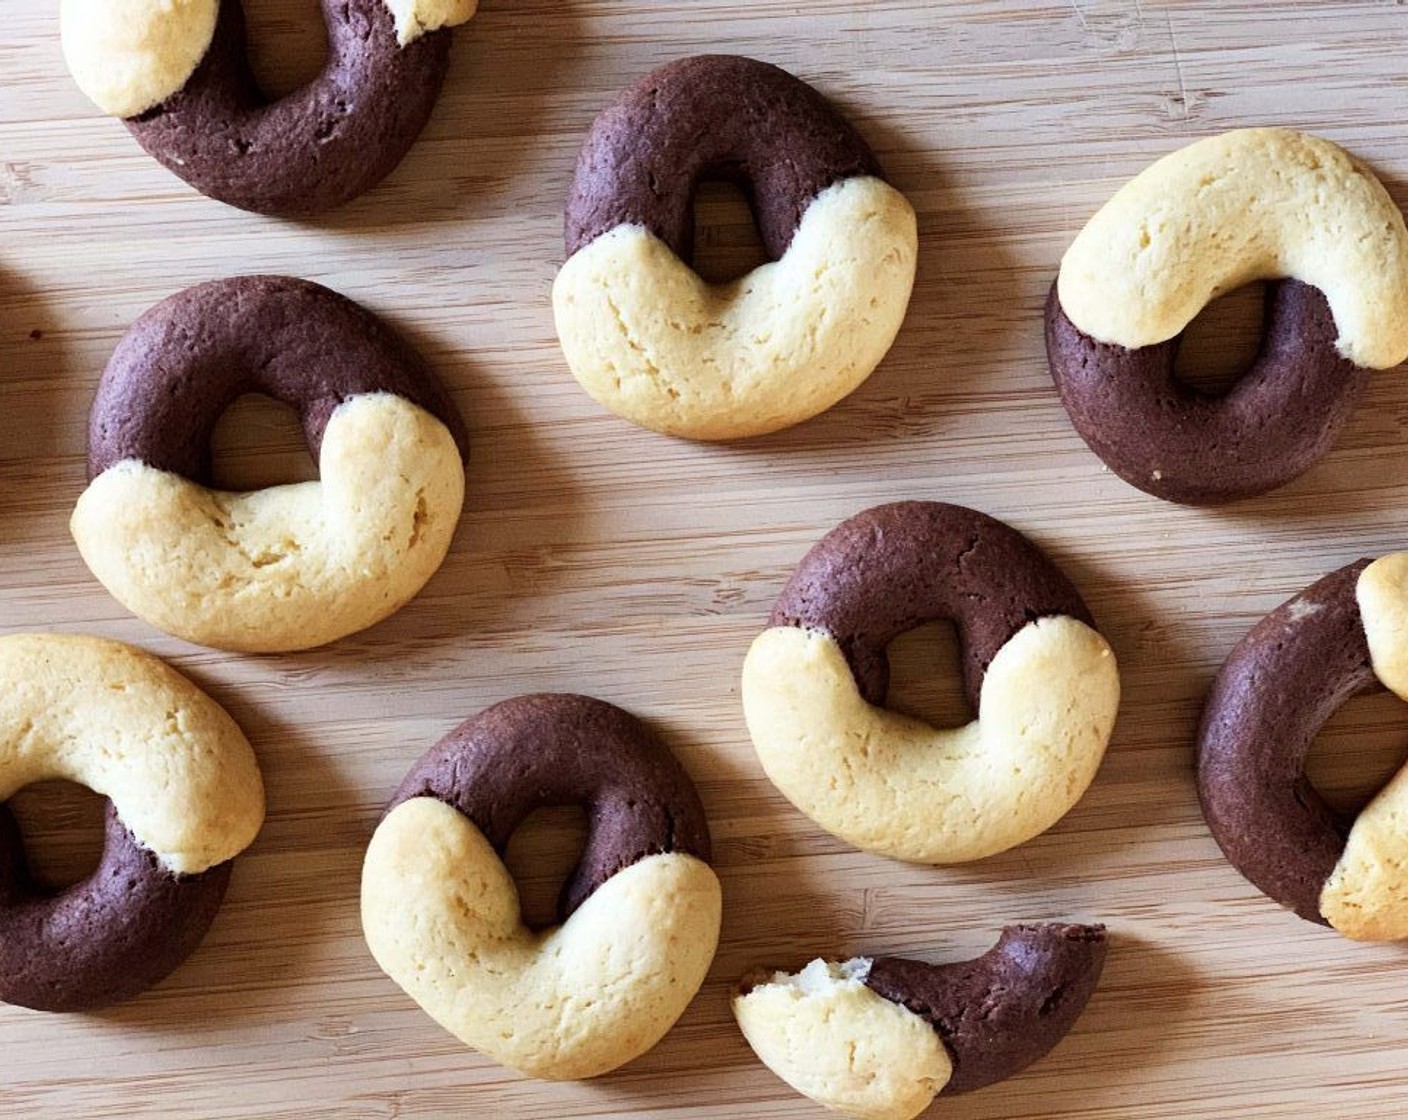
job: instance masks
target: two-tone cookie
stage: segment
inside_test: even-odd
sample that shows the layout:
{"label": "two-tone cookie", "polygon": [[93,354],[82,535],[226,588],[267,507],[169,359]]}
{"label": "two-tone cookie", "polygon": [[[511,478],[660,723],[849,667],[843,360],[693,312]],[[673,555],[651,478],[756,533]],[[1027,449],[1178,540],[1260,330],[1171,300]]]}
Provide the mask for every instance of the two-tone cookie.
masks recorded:
{"label": "two-tone cookie", "polygon": [[895,957],[856,958],[842,962],[813,961],[796,974],[760,971],[742,980],[732,1007],[741,1031],[759,1058],[794,1089],[828,1108],[859,1120],[910,1120],[926,1109],[937,1095],[971,1091],[1012,1076],[1051,1050],[1071,1030],[1098,983],[1107,950],[1103,926],[1049,924],[1007,927],[991,951],[971,961],[942,965]]}
{"label": "two-tone cookie", "polygon": [[[224,649],[265,652],[313,648],[363,629],[391,615],[414,596],[439,567],[448,550],[463,502],[466,438],[463,423],[443,387],[416,354],[370,313],[328,288],[289,277],[249,276],[198,285],[170,297],[141,316],[120,342],[103,373],[91,412],[88,463],[90,482],[74,507],[70,529],[88,568],[124,606],[150,623],[185,640]],[[296,408],[321,479],[239,494],[212,486],[210,439],[219,417],[242,393],[262,393]]]}
{"label": "two-tone cookie", "polygon": [[248,211],[285,216],[307,215],[334,208],[369,190],[395,167],[418,136],[438,98],[448,66],[451,27],[474,16],[478,0],[321,0],[330,56],[319,77],[282,98],[269,99],[259,87],[247,56],[245,18],[240,0],[61,0],[61,29],[64,54],[77,84],[102,111],[122,119],[139,143],[163,165],[204,194]]}
{"label": "two-tone cookie", "polygon": [[236,856],[253,841],[264,819],[264,788],[253,749],[229,715],[195,685],[154,657],[125,644],[89,637],[16,633],[0,640],[0,803],[30,784],[60,778],[85,786],[107,798],[102,856],[88,877],[56,893],[43,890],[29,873],[22,837],[13,815],[0,804],[0,1001],[47,1011],[89,1011],[131,998],[169,974],[195,950],[219,911]]}
{"label": "two-tone cookie", "polygon": [[[773,432],[823,412],[858,387],[888,352],[907,310],[915,273],[918,228],[912,206],[884,177],[866,141],[810,86],[775,66],[736,56],[699,56],[679,60],[653,71],[623,92],[594,122],[580,154],[566,212],[566,260],[553,286],[557,333],[572,374],[593,398],[620,416],[653,430],[693,439],[726,440]],[[770,262],[728,284],[708,284],[690,267],[693,233],[692,202],[701,178],[732,178],[746,189]]]}
{"label": "two-tone cookie", "polygon": [[1267,615],[1234,648],[1216,676],[1204,706],[1197,742],[1198,792],[1209,829],[1232,864],[1265,894],[1309,921],[1327,925],[1356,940],[1408,939],[1408,771],[1401,771],[1351,820],[1340,819],[1307,780],[1303,768],[1314,738],[1331,715],[1353,695],[1385,687],[1408,700],[1408,553],[1394,553],[1373,561],[1362,559],[1324,577]]}
{"label": "two-tone cookie", "polygon": [[[703,808],[688,775],[643,724],[617,707],[582,695],[536,694],[500,702],[462,724],[428,752],[407,775],[374,833],[363,864],[361,918],[368,945],[381,968],[435,1020],[467,1045],[529,1076],[558,1080],[592,1078],[616,1068],[654,1046],[676,1021],[703,982],[718,943],[722,901],[719,882],[709,865],[710,839]],[[583,806],[588,822],[587,846],[559,897],[560,926],[532,931],[522,921],[515,885],[501,858],[512,832],[537,807],[569,804]]]}
{"label": "two-tone cookie", "polygon": [[[744,662],[741,692],[747,726],[763,770],[789,801],[828,832],[864,850],[914,862],[953,863],[983,858],[1028,840],[1050,827],[1076,803],[1092,781],[1113,731],[1120,691],[1115,657],[1076,589],[1061,571],[1018,531],[977,511],[943,503],[910,501],[875,507],[845,521],[813,547],[792,575]],[[977,719],[959,728],[941,728],[884,708],[888,679],[887,646],[897,635],[937,619],[954,622],[962,649],[965,687]]]}
{"label": "two-tone cookie", "polygon": [[[1260,127],[1207,138],[1164,157],[1128,183],[1094,216],[1067,250],[1046,307],[1046,337],[1051,373],[1074,427],[1107,466],[1130,484],[1165,500],[1197,505],[1220,503],[1269,491],[1304,473],[1328,451],[1366,385],[1370,371],[1396,366],[1408,356],[1408,227],[1389,194],[1366,167],[1331,142],[1292,130]],[[1261,349],[1253,364],[1223,396],[1207,396],[1179,382],[1174,371],[1180,334],[1201,310],[1220,295],[1257,280],[1272,281]]]}

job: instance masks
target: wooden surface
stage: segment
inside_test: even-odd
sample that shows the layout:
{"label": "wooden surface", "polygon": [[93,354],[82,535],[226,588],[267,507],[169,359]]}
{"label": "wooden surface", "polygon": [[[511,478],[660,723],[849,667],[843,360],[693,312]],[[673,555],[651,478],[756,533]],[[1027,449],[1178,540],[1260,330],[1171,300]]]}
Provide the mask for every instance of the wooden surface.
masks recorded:
{"label": "wooden surface", "polygon": [[[378,190],[322,221],[299,226],[247,215],[199,197],[145,156],[118,123],[98,117],[68,80],[57,41],[57,3],[0,3],[0,630],[86,631],[131,641],[168,658],[228,706],[255,743],[268,783],[270,814],[205,945],[170,980],[103,1015],[54,1017],[0,1007],[0,1115],[7,1117],[806,1117],[820,1113],[757,1064],[730,1022],[728,986],[755,963],[798,964],[814,954],[897,951],[943,961],[983,951],[1006,921],[1071,918],[1109,922],[1114,946],[1103,984],[1074,1033],[1042,1063],[1007,1084],[937,1104],[932,1116],[1019,1118],[1391,1117],[1408,1113],[1408,958],[1401,947],[1357,947],[1278,910],[1224,863],[1200,820],[1191,778],[1190,734],[1210,673],[1254,619],[1323,572],[1402,544],[1408,472],[1408,384],[1399,370],[1379,374],[1336,450],[1308,476],[1275,495],[1212,512],[1173,508],[1134,491],[1104,470],[1069,427],[1044,370],[1040,306],[1064,245],[1115,186],[1182,142],[1239,125],[1278,123],[1315,129],[1365,157],[1408,205],[1408,12],[1393,3],[876,1],[492,0],[456,38],[452,75],[433,120],[400,169]],[[65,527],[83,480],[85,413],[103,361],[135,315],[184,285],[243,271],[291,272],[329,284],[388,317],[420,347],[454,391],[474,438],[467,506],[451,557],[423,594],[392,620],[321,652],[265,658],[224,655],[171,640],[130,617],[88,576]],[[859,124],[921,216],[921,271],[908,321],[890,358],[858,393],[825,416],[786,433],[730,447],[688,446],[605,415],[575,387],[554,344],[548,289],[561,257],[561,206],[581,133],[616,89],[656,63],[709,49],[773,59],[820,86]],[[650,720],[696,778],[709,811],[727,901],[722,943],[709,981],[675,1030],[649,1055],[589,1085],[534,1084],[459,1047],[377,971],[359,935],[358,864],[379,806],[414,758],[459,720],[498,699],[533,690],[579,690],[614,701]],[[908,867],[848,850],[791,809],[760,774],[741,722],[736,684],[742,657],[793,563],[844,515],[900,496],[961,501],[1008,520],[1034,536],[1078,581],[1120,655],[1126,697],[1114,745],[1088,797],[1051,833],[1006,855],[960,870]],[[1407,740],[1399,702],[1382,697],[1352,702],[1322,738],[1312,769],[1350,807],[1393,769]],[[292,419],[274,407],[240,404],[220,428],[220,470],[232,486],[308,476]],[[315,68],[321,33],[312,1],[251,0],[261,69],[283,89]],[[901,643],[895,702],[955,720],[952,637],[928,630]],[[48,869],[71,872],[91,846],[91,805],[62,792],[22,798],[28,832]],[[533,821],[512,852],[537,915],[576,835],[570,812]],[[727,272],[757,251],[737,198],[712,191],[700,209],[707,268]],[[1213,377],[1247,344],[1256,301],[1245,298],[1198,323],[1191,365]]]}

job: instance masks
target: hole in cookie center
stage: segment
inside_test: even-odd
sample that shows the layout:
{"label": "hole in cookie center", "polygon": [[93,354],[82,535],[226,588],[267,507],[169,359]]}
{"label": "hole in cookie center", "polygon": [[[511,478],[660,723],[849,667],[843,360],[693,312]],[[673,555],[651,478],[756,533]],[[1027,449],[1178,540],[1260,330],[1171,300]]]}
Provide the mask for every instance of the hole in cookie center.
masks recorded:
{"label": "hole in cookie center", "polygon": [[704,180],[700,184],[695,197],[693,210],[694,232],[694,269],[708,283],[722,283],[740,278],[768,260],[745,194],[737,184],[721,180]]}
{"label": "hole in cookie center", "polygon": [[307,84],[317,77],[327,62],[328,38],[320,4],[313,0],[243,0],[246,22],[250,64],[259,86],[270,99],[278,99]]}
{"label": "hole in cookie center", "polygon": [[554,806],[536,810],[528,816],[511,837],[504,854],[504,862],[517,885],[524,922],[534,931],[558,924],[558,896],[582,855],[587,835],[587,816],[582,806]]}
{"label": "hole in cookie center", "polygon": [[1335,712],[1314,741],[1307,761],[1306,776],[1334,811],[1348,819],[1361,810],[1403,764],[1408,753],[1408,732],[1405,728],[1405,705],[1392,693],[1385,691],[1352,698]]}
{"label": "hole in cookie center", "polygon": [[212,439],[213,472],[216,485],[225,490],[248,491],[286,483],[316,479],[319,473],[309,454],[297,413],[290,407],[263,396],[250,394],[243,396],[227,409],[217,422]]}
{"label": "hole in cookie center", "polygon": [[938,728],[961,727],[976,718],[963,692],[961,654],[955,626],[945,620],[925,624],[898,636],[887,648],[890,676],[886,707],[923,720]]}
{"label": "hole in cookie center", "polygon": [[1228,392],[1251,366],[1259,352],[1263,331],[1268,284],[1258,282],[1241,287],[1210,303],[1188,326],[1182,336],[1175,364],[1175,376],[1179,382],[1205,395],[1218,398]]}
{"label": "hole in cookie center", "polygon": [[60,780],[52,780],[33,784],[19,791],[7,804],[19,824],[30,874],[40,889],[55,893],[86,879],[98,866],[103,851],[105,798],[83,786]]}

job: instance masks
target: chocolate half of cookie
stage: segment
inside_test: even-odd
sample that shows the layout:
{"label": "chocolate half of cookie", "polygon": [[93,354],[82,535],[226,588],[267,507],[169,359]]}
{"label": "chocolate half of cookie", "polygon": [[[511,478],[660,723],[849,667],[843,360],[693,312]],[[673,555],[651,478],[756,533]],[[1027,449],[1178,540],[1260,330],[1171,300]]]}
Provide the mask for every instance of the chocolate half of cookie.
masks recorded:
{"label": "chocolate half of cookie", "polygon": [[180,876],[162,866],[155,855],[136,842],[110,802],[106,809],[104,849],[98,867],[85,879],[55,894],[41,889],[29,872],[20,831],[13,815],[0,805],[0,1000],[47,1012],[91,1011],[131,998],[168,975],[194,951],[215,918],[227,888],[233,864],[227,861],[199,874]]}
{"label": "chocolate half of cookie", "polygon": [[1262,345],[1254,362],[1223,396],[1205,394],[1177,380],[1176,365],[1180,336],[1163,343],[1130,349],[1086,336],[1066,315],[1054,283],[1046,305],[1046,341],[1051,374],[1075,429],[1100,459],[1129,484],[1163,499],[1189,505],[1215,504],[1263,493],[1290,482],[1319,461],[1330,448],[1367,385],[1370,372],[1341,357],[1337,346],[1338,330],[1325,297],[1316,287],[1285,279],[1268,287]]}
{"label": "chocolate half of cookie", "polygon": [[785,253],[810,202],[827,187],[852,176],[881,176],[878,164],[866,141],[812,87],[778,67],[739,56],[707,55],[680,59],[654,70],[628,88],[595,120],[579,156],[564,221],[568,256],[619,225],[643,225],[686,262],[691,260],[693,236],[692,206],[697,185],[704,177],[736,181],[747,192],[766,252],[776,261]]}
{"label": "chocolate half of cookie", "polygon": [[128,458],[208,486],[211,482],[211,435],[222,413],[243,393],[262,393],[297,409],[312,456],[317,460],[327,422],[336,408],[355,395],[383,392],[395,394],[426,410],[447,426],[465,458],[468,445],[464,422],[441,384],[421,359],[380,320],[344,296],[308,281],[288,277],[255,275],[215,281],[185,289],[142,314],[122,339],[103,373],[90,415],[88,466],[90,479]]}
{"label": "chocolate half of cookie", "polygon": [[870,989],[924,1018],[939,1033],[953,1060],[953,1074],[943,1091],[962,1092],[977,1089],[1012,1076],[1051,1050],[1066,1035],[1085,1007],[1101,976],[1107,949],[1105,926],[1051,924],[1007,926],[993,950],[971,961],[941,966],[897,957],[876,957],[864,981]]}
{"label": "chocolate half of cookie", "polygon": [[1266,616],[1235,647],[1219,671],[1208,694],[1197,735],[1198,795],[1210,830],[1232,865],[1267,895],[1309,921],[1328,924],[1321,911],[1321,893],[1345,849],[1350,823],[1339,818],[1305,777],[1304,766],[1315,737],[1334,711],[1352,696],[1381,687],[1375,675],[1355,593],[1359,577],[1372,561],[1364,558],[1321,579]]}
{"label": "chocolate half of cookie", "polygon": [[908,501],[873,507],[843,522],[808,552],[780,594],[768,624],[824,630],[835,638],[866,701],[883,705],[890,675],[885,649],[896,636],[931,621],[948,620],[956,623],[962,653],[966,694],[975,712],[986,669],[1000,648],[1023,626],[1042,617],[1066,615],[1094,627],[1090,611],[1069,579],[1028,538],[1000,521],[965,507],[936,502]]}
{"label": "chocolate half of cookie", "polygon": [[514,831],[534,809],[556,805],[580,805],[587,811],[588,837],[580,861],[564,885],[558,905],[563,922],[599,887],[620,871],[651,855],[676,852],[710,860],[710,837],[702,805],[687,773],[644,725],[624,710],[590,697],[567,694],[532,694],[500,702],[460,725],[417,762],[394,795],[386,812],[416,797],[433,797],[451,806],[471,821],[501,855]]}

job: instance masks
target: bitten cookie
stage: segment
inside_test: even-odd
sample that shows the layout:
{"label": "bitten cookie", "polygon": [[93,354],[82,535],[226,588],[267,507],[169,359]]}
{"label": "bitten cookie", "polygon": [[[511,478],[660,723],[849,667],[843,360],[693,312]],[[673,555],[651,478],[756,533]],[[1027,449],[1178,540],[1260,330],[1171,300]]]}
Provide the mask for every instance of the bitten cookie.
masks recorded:
{"label": "bitten cookie", "polygon": [[[557,332],[568,364],[586,391],[606,408],[646,428],[691,439],[724,440],[773,432],[823,412],[859,386],[887,353],[901,325],[913,286],[917,248],[916,216],[905,198],[884,181],[871,149],[814,89],[775,66],[736,56],[698,56],[673,62],[644,76],[596,119],[580,155],[566,213],[566,261],[553,286]],[[699,180],[712,176],[736,179],[747,189],[764,246],[772,262],[729,284],[709,285],[692,270],[692,203]]]}
{"label": "bitten cookie", "polygon": [[[122,604],[153,625],[192,642],[224,649],[264,652],[313,648],[372,625],[404,606],[436,571],[447,553],[464,498],[464,426],[443,388],[416,355],[370,314],[330,289],[288,277],[254,276],[197,285],[165,300],[139,318],[119,344],[102,376],[90,418],[88,467],[91,480],[71,516],[71,532],[89,569]],[[321,480],[241,494],[210,489],[210,437],[220,415],[240,394],[264,393],[297,409]]]}
{"label": "bitten cookie", "polygon": [[[1129,182],[1095,215],[1066,252],[1045,310],[1050,370],[1074,426],[1093,451],[1125,481],[1161,499],[1195,505],[1220,503],[1273,490],[1305,472],[1327,452],[1365,387],[1370,370],[1395,366],[1408,357],[1408,230],[1394,202],[1368,169],[1328,141],[1286,129],[1247,129],[1207,138],[1165,157]],[[1262,349],[1252,366],[1224,396],[1208,396],[1178,382],[1174,370],[1180,334],[1210,300],[1258,279],[1271,280]]]}
{"label": "bitten cookie", "polygon": [[[1049,828],[1077,802],[1095,775],[1114,726],[1120,694],[1115,658],[1072,583],[1033,545],[1012,528],[971,509],[939,503],[910,501],[875,507],[842,523],[809,552],[783,590],[764,632],[754,641],[743,667],[742,700],[751,738],[767,776],[795,806],[830,833],[863,849],[913,862],[953,863],[978,859],[1020,844]],[[941,729],[883,708],[889,678],[885,647],[904,632],[936,619],[955,622],[963,654],[966,692],[978,718],[963,728]]]}
{"label": "bitten cookie", "polygon": [[1104,926],[1051,924],[1007,927],[994,949],[974,960],[941,966],[896,957],[858,958],[835,964],[817,959],[795,974],[761,972],[743,980],[733,1001],[734,1015],[746,1039],[765,1065],[799,1092],[826,1107],[858,1120],[910,1120],[926,1109],[937,1094],[975,1090],[1014,1075],[1051,1050],[1080,1016],[1099,980],[1107,952]]}
{"label": "bitten cookie", "polygon": [[246,210],[281,216],[309,215],[339,206],[370,189],[396,166],[419,134],[438,98],[449,61],[450,27],[474,16],[478,0],[320,0],[328,35],[329,59],[320,77],[285,97],[271,101],[257,85],[247,57],[245,20],[240,0],[61,0],[61,35],[68,66],[81,89],[103,112],[122,118],[140,144],[160,162],[203,194]]}
{"label": "bitten cookie", "polygon": [[1408,939],[1408,770],[1401,770],[1352,821],[1340,820],[1304,776],[1305,761],[1316,734],[1339,706],[1358,693],[1385,687],[1408,700],[1408,553],[1394,553],[1373,561],[1361,560],[1324,577],[1265,617],[1234,648],[1212,684],[1198,734],[1198,790],[1209,829],[1232,864],[1264,893],[1309,921],[1326,924],[1355,940]]}
{"label": "bitten cookie", "polygon": [[41,892],[29,874],[20,830],[12,814],[0,804],[0,1000],[44,1011],[89,1011],[131,998],[165,977],[194,951],[219,910],[236,856],[250,844],[262,824],[265,797],[253,749],[228,715],[192,683],[157,659],[124,644],[87,637],[21,634],[0,638],[0,803],[32,783],[59,778],[83,785],[108,798],[101,862],[88,878],[55,894]]}
{"label": "bitten cookie", "polygon": [[[529,1076],[556,1080],[594,1078],[653,1048],[678,1018],[701,985],[715,952],[721,920],[721,889],[711,867],[707,824],[694,787],[681,767],[637,719],[611,705],[581,695],[537,694],[501,702],[462,724],[427,753],[406,777],[372,838],[363,867],[361,904],[364,933],[377,964],[430,1015],[464,1043]],[[582,804],[588,816],[588,839],[580,861],[563,888],[559,905],[561,926],[533,932],[522,923],[515,886],[500,857],[516,827],[537,807]]]}

